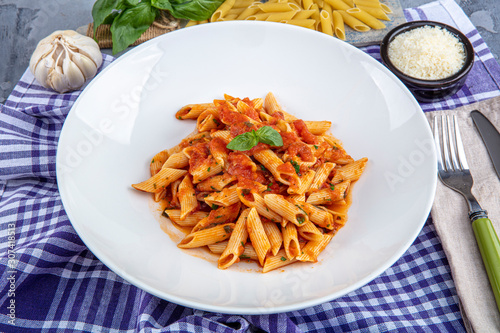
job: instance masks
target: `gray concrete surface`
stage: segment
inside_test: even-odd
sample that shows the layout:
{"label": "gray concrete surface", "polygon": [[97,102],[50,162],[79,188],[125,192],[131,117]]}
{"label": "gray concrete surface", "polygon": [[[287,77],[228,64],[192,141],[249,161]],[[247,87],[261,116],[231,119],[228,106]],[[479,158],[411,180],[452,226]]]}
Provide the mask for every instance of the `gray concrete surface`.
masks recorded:
{"label": "gray concrete surface", "polygon": [[[92,21],[91,10],[94,0],[0,0],[0,103],[3,103],[28,66],[31,55],[39,40],[56,30],[65,29],[76,30]],[[475,25],[498,61],[500,56],[500,0],[456,0]],[[400,0],[404,8],[413,7],[433,1],[434,0]],[[110,53],[109,49],[102,52]]]}

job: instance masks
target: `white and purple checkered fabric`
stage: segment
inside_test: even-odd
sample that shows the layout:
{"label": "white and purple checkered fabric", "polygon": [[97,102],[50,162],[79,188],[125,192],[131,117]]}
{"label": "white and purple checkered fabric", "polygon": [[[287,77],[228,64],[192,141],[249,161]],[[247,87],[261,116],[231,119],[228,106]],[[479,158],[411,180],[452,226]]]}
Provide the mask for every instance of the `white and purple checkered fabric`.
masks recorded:
{"label": "white and purple checkered fabric", "polygon": [[[4,105],[0,105],[0,267],[2,274],[0,282],[0,332],[298,332],[383,332],[392,331],[427,332],[465,332],[459,308],[459,303],[448,263],[430,218],[411,247],[393,266],[367,285],[341,298],[308,309],[279,314],[256,316],[227,315],[194,310],[159,299],[129,284],[107,268],[87,249],[73,229],[63,208],[56,184],[55,160],[58,138],[64,120],[80,91],[66,94],[56,94],[37,85],[28,70]],[[459,27],[473,42],[476,53],[476,62],[464,88],[455,95],[439,103],[421,105],[425,111],[453,108],[500,95],[500,68],[476,30],[453,0],[443,0],[422,7],[405,11],[408,20],[427,19],[440,21]],[[377,46],[363,48],[368,54],[379,59]],[[111,56],[104,56],[103,68],[113,60]]]}

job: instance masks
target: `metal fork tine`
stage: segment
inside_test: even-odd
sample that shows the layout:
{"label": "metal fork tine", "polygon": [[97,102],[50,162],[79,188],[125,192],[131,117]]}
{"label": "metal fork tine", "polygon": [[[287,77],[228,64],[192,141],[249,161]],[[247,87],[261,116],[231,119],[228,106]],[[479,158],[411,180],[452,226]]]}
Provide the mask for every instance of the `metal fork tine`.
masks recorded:
{"label": "metal fork tine", "polygon": [[453,119],[455,131],[457,149],[458,161],[459,159],[460,166],[462,170],[468,170],[469,168],[466,157],[463,144],[457,120],[455,115],[453,115]]}
{"label": "metal fork tine", "polygon": [[453,165],[454,170],[460,170],[460,165],[458,161],[456,153],[457,149],[456,147],[457,139],[455,130],[455,126],[452,126],[452,121],[454,125],[455,123],[455,118],[457,118],[453,115],[454,116],[447,116],[447,122],[446,124],[448,132],[449,137],[448,140],[450,147],[449,146],[450,152],[451,162]]}
{"label": "metal fork tine", "polygon": [[434,116],[433,128],[434,132],[435,145],[437,154],[438,170],[440,170],[443,168],[443,164],[441,147],[441,143],[439,131],[439,125],[438,116]]}
{"label": "metal fork tine", "polygon": [[443,151],[443,155],[445,170],[449,171],[453,171],[454,170],[452,165],[450,162],[450,154],[449,150],[450,144],[450,138],[448,133],[447,118],[445,115],[441,116],[441,126],[443,143],[442,144]]}

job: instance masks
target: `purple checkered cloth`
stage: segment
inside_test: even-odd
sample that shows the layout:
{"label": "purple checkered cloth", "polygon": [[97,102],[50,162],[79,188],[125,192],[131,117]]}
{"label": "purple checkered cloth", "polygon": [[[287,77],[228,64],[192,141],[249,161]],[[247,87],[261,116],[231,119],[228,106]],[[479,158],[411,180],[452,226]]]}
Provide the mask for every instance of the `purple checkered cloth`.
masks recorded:
{"label": "purple checkered cloth", "polygon": [[[0,332],[291,332],[381,332],[392,331],[427,332],[433,331],[464,332],[465,328],[459,308],[459,302],[448,263],[430,217],[410,248],[395,264],[367,285],[336,300],[298,311],[267,315],[228,315],[191,309],[158,298],[130,284],[111,271],[90,252],[73,229],[63,208],[57,186],[55,160],[58,138],[65,118],[80,92],[57,94],[38,85],[28,70],[0,109],[0,264],[2,275],[0,282]],[[476,53],[475,63],[464,88],[455,95],[439,103],[421,105],[425,111],[453,108],[500,95],[500,68],[477,31],[453,0],[441,0],[418,8],[405,10],[407,20],[426,19],[440,21],[458,27],[473,42]],[[372,46],[362,49],[379,60],[379,46]],[[104,55],[104,68],[112,61],[112,57]]]}

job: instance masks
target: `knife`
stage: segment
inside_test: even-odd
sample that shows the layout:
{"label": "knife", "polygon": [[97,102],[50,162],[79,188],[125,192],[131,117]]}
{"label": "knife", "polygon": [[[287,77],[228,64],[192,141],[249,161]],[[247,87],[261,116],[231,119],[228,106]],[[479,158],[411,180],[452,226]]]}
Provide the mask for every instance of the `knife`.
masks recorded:
{"label": "knife", "polygon": [[500,134],[493,124],[480,112],[477,110],[473,110],[470,114],[476,127],[478,130],[484,142],[493,164],[498,177],[500,178]]}

